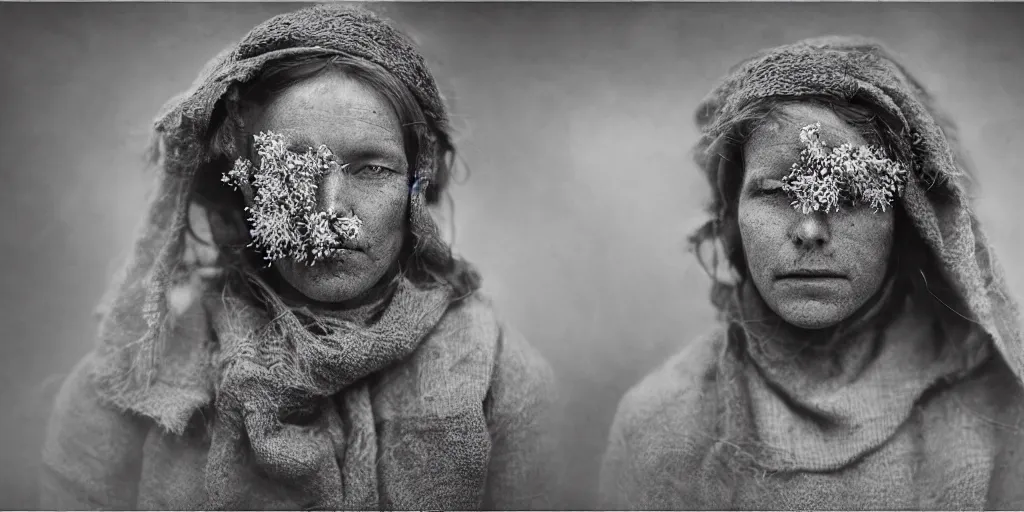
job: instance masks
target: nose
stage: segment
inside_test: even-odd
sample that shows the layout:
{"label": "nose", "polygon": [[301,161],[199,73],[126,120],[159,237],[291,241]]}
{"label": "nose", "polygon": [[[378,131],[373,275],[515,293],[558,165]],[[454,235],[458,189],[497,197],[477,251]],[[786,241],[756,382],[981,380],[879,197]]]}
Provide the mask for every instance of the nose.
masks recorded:
{"label": "nose", "polygon": [[814,212],[810,214],[801,215],[791,228],[791,238],[796,246],[802,249],[807,249],[820,248],[828,244],[831,238],[831,231],[829,222],[825,214],[821,212]]}
{"label": "nose", "polygon": [[317,208],[321,211],[333,211],[344,215],[353,212],[354,203],[353,190],[349,181],[350,175],[339,168],[322,176],[317,186]]}

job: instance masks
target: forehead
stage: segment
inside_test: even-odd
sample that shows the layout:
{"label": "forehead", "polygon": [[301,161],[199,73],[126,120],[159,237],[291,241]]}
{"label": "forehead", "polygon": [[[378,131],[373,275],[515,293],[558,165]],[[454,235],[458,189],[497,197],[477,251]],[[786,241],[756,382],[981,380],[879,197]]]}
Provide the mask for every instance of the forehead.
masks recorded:
{"label": "forehead", "polygon": [[789,167],[799,159],[799,155],[804,146],[800,140],[800,132],[803,127],[820,122],[819,134],[823,142],[832,147],[845,143],[861,146],[867,142],[862,135],[830,109],[822,105],[794,103],[778,106],[771,114],[769,118],[756,129],[748,139],[744,147],[744,163],[748,175],[776,174],[782,171],[788,171]]}
{"label": "forehead", "polygon": [[297,83],[280,92],[263,108],[256,123],[260,131],[269,130],[284,134],[288,142],[314,145],[325,144],[334,150],[359,144],[401,144],[402,138],[401,126],[398,116],[385,96],[370,86],[339,71],[328,71]]}

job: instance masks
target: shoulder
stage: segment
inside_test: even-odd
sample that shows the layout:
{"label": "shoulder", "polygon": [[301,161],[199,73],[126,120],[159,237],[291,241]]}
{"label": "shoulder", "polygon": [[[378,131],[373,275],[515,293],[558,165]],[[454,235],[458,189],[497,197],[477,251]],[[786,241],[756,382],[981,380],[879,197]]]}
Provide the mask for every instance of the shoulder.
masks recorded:
{"label": "shoulder", "polygon": [[467,347],[472,346],[474,351],[482,355],[486,354],[487,360],[478,360],[487,367],[481,369],[481,375],[488,375],[487,397],[495,414],[515,413],[545,400],[551,399],[556,384],[552,368],[547,360],[525,337],[521,332],[500,316],[490,299],[479,291],[452,306],[439,323],[436,333],[450,339],[447,343]]}
{"label": "shoulder", "polygon": [[[458,402],[450,407],[478,407],[486,403],[496,404],[497,409],[515,411],[530,406],[530,402],[552,386],[552,372],[547,362],[518,332],[502,321],[488,298],[477,292],[451,305],[409,359],[382,375],[381,387],[388,390],[389,396],[404,396],[403,401],[423,393],[437,395],[435,387],[453,390],[447,397]],[[438,400],[432,399],[431,403],[438,404]]]}
{"label": "shoulder", "polygon": [[541,354],[518,330],[507,324],[502,324],[495,359],[489,396],[494,404],[493,411],[499,414],[518,414],[528,410],[551,406],[559,397],[557,381],[549,363]]}
{"label": "shoulder", "polygon": [[492,352],[496,349],[497,341],[500,335],[500,324],[491,302],[478,292],[474,293],[452,304],[442,316],[426,341],[432,345],[442,344],[454,348],[471,348]]}
{"label": "shoulder", "polygon": [[494,359],[500,334],[500,328],[490,303],[483,298],[474,294],[450,305],[433,328],[420,344],[409,361],[414,366],[420,367],[441,364],[450,369],[489,379],[491,366]]}
{"label": "shoulder", "polygon": [[[1024,391],[1021,382],[1001,355],[995,354],[971,376],[955,384],[945,397],[933,396],[931,410],[943,424],[964,426],[980,433],[991,428],[990,444],[984,451],[994,451],[993,466],[988,487],[986,510],[1017,510],[1024,506],[1024,489],[1020,484],[1024,476]],[[964,414],[970,418],[965,421]]]}
{"label": "shoulder", "polygon": [[53,403],[53,420],[77,421],[83,415],[95,416],[106,412],[106,414],[126,415],[110,402],[104,398],[98,387],[96,373],[99,368],[98,356],[95,352],[91,352],[76,363],[64,379],[57,393]]}
{"label": "shoulder", "polygon": [[495,357],[495,373],[498,379],[507,382],[517,382],[520,386],[532,388],[539,392],[546,388],[554,387],[555,381],[553,371],[548,361],[541,353],[522,333],[507,321],[499,320],[499,335]]}
{"label": "shoulder", "polygon": [[96,372],[100,365],[98,354],[91,352],[76,363],[62,383],[53,401],[49,426],[49,437],[51,442],[65,442],[64,434],[85,430],[91,433],[110,435],[115,430],[123,434],[126,430],[146,430],[150,425],[146,418],[123,409],[107,398],[99,389]]}
{"label": "shoulder", "polygon": [[688,479],[679,477],[692,473],[714,442],[717,428],[716,364],[725,340],[725,329],[721,328],[693,341],[631,388],[621,399],[612,426],[602,464],[599,489],[604,509],[648,509],[679,508],[680,499],[687,494]]}
{"label": "shoulder", "polygon": [[495,378],[503,376],[519,377],[526,381],[540,380],[545,381],[550,380],[552,371],[548,362],[534,346],[528,342],[521,332],[501,317],[488,297],[478,291],[451,306],[439,322],[430,337],[433,343],[442,343],[451,348],[472,349],[489,355],[491,371]]}
{"label": "shoulder", "polygon": [[48,503],[84,503],[76,500],[85,499],[90,503],[131,503],[132,488],[124,484],[137,476],[142,454],[142,445],[151,425],[145,418],[121,410],[103,398],[97,389],[93,373],[96,366],[95,354],[90,354],[78,362],[63,383],[55,398],[42,449],[44,496]]}
{"label": "shoulder", "polygon": [[612,435],[617,436],[628,445],[637,442],[639,438],[673,436],[712,427],[713,416],[705,405],[714,405],[717,357],[724,345],[724,329],[720,328],[696,339],[646,376],[638,383],[628,390],[619,403],[613,424]]}

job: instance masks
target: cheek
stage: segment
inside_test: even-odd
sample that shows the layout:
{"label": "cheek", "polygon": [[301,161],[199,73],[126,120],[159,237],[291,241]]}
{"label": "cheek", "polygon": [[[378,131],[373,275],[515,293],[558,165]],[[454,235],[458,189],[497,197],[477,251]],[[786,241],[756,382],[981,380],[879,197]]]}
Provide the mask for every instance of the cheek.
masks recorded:
{"label": "cheek", "polygon": [[403,185],[399,183],[389,183],[367,193],[360,197],[355,209],[356,213],[364,222],[372,233],[373,238],[379,242],[391,238],[399,238],[403,236],[407,219],[408,195]]}
{"label": "cheek", "polygon": [[839,235],[836,244],[840,250],[836,251],[836,255],[841,257],[844,255],[853,260],[845,262],[865,275],[880,279],[887,269],[893,245],[894,219],[892,214],[882,214],[871,212],[858,212],[839,221],[834,227],[834,236]]}
{"label": "cheek", "polygon": [[786,212],[776,207],[752,200],[741,198],[738,207],[737,218],[742,245],[749,269],[754,276],[759,275],[761,269],[770,267],[786,240],[785,228],[786,224]]}

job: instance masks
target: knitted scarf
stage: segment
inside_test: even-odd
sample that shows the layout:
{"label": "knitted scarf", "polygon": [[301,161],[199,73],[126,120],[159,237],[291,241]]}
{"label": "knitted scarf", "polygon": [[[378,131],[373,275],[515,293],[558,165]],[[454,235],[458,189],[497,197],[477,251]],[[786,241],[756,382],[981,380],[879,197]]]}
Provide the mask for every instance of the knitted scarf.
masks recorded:
{"label": "knitted scarf", "polygon": [[[419,289],[403,278],[378,319],[368,326],[323,314],[281,307],[281,303],[261,307],[235,295],[205,301],[220,348],[215,357],[220,374],[215,401],[216,421],[212,422],[211,447],[206,468],[210,507],[219,509],[260,508],[273,507],[275,501],[287,508],[298,506],[347,510],[379,507],[376,461],[377,440],[369,387],[364,378],[409,355],[436,324],[452,298],[446,289]],[[295,493],[291,500],[282,503],[278,484]],[[252,485],[265,479],[266,485]]]}

